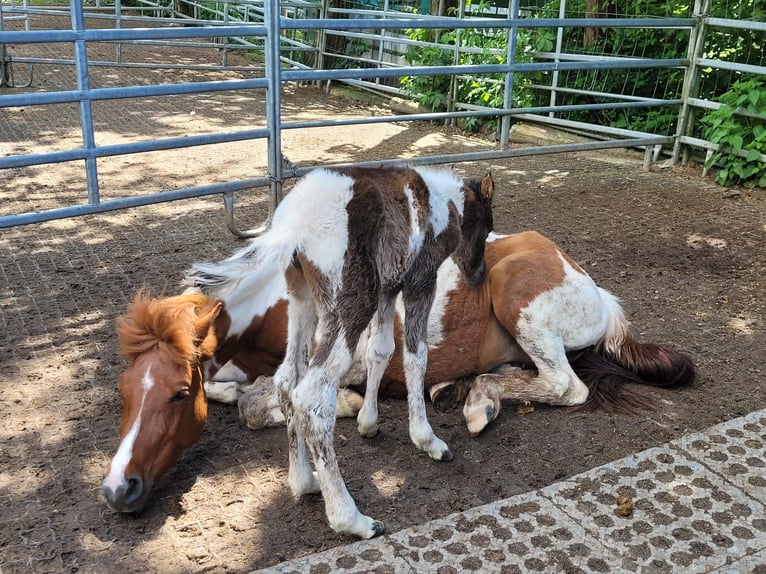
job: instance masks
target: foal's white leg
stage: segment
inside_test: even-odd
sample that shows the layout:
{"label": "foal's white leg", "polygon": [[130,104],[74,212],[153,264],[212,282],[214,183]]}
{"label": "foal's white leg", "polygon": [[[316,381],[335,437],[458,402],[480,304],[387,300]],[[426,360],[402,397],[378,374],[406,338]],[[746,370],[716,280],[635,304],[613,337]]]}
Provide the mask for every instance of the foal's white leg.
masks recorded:
{"label": "foal's white leg", "polygon": [[378,431],[378,395],[381,380],[395,348],[393,329],[394,320],[395,297],[390,297],[382,300],[377,311],[370,324],[370,335],[367,343],[366,354],[367,371],[366,390],[362,407],[357,417],[358,429],[361,435],[365,437],[374,437]]}
{"label": "foal's white leg", "polygon": [[424,395],[424,382],[428,351],[426,340],[427,336],[427,320],[433,298],[433,291],[429,295],[422,296],[415,300],[408,300],[406,293],[404,297],[405,309],[405,336],[403,358],[408,397],[410,438],[417,448],[426,452],[432,459],[440,461],[452,461],[453,455],[446,444],[435,435],[431,426],[427,419]]}
{"label": "foal's white leg", "polygon": [[332,346],[330,353],[323,364],[311,366],[291,395],[295,411],[295,416],[300,419],[306,432],[306,441],[313,458],[319,483],[325,504],[326,515],[330,526],[333,530],[354,535],[361,538],[370,538],[383,532],[384,527],[382,523],[360,513],[348,491],[339,470],[333,444],[336,409],[336,388],[341,376],[350,368],[352,357],[342,337],[338,337]]}
{"label": "foal's white leg", "polygon": [[292,401],[292,393],[308,367],[308,358],[317,322],[316,310],[312,301],[294,297],[291,292],[288,308],[288,337],[285,358],[274,376],[274,383],[279,395],[280,405],[285,418],[287,428],[289,456],[288,483],[293,495],[297,498],[304,494],[319,491],[319,484],[312,470],[307,456],[305,432],[302,418],[295,411]]}

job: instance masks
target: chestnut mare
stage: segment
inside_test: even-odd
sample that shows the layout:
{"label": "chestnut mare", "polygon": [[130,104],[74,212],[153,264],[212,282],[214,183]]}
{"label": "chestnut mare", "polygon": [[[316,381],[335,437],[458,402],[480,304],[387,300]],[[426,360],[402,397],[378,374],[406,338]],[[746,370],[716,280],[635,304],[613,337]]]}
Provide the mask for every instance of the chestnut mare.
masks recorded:
{"label": "chestnut mare", "polygon": [[[427,353],[427,322],[436,290],[438,268],[451,253],[467,283],[479,287],[485,278],[485,240],[492,227],[491,201],[495,186],[490,176],[463,181],[451,172],[424,168],[318,169],[301,178],[275,212],[271,228],[234,256],[220,263],[194,266],[193,276],[198,285],[217,286],[237,283],[246,270],[266,281],[273,273],[284,273],[288,286],[288,333],[285,357],[274,377],[287,427],[289,454],[288,482],[294,496],[321,491],[329,524],[333,530],[367,538],[383,533],[384,524],[360,513],[339,472],[333,444],[337,390],[342,376],[350,369],[362,332],[369,327],[366,350],[368,392],[358,418],[361,433],[369,437],[377,433],[377,389],[394,350],[394,316],[396,297],[401,294],[406,314],[403,353],[407,388],[411,439],[416,446],[438,461],[453,459],[447,445],[436,436],[427,420],[423,393]],[[145,399],[155,384],[154,373],[147,367],[142,378],[141,407],[127,434],[132,446],[118,449],[119,467],[113,464],[101,488],[107,500],[114,500],[120,488],[130,489],[125,453],[133,450]],[[204,343],[219,306],[206,312],[207,326],[195,325],[194,340]],[[185,381],[201,386],[199,367]],[[311,455],[316,471],[312,471],[307,454]],[[173,398],[189,392],[186,387]]]}
{"label": "chestnut mare", "polygon": [[[591,388],[588,403],[609,403],[616,407],[640,404],[625,380],[662,386],[682,385],[693,381],[694,368],[689,358],[667,346],[639,343],[632,337],[615,296],[600,288],[554,243],[538,233],[529,231],[503,237],[491,234],[486,245],[485,258],[489,271],[481,289],[471,289],[460,279],[455,262],[448,258],[439,269],[436,297],[429,317],[428,334],[429,354],[425,382],[430,391],[442,386],[442,382],[489,372],[503,365],[504,375],[481,375],[474,383],[465,406],[470,433],[475,434],[497,415],[501,398],[561,404],[564,397],[551,396],[546,376],[582,380]],[[243,371],[245,382],[273,374],[284,356],[287,327],[286,281],[278,272],[267,278],[245,273],[236,284],[227,284],[210,292],[215,299],[196,293],[155,300],[139,292],[127,315],[117,324],[122,352],[131,362],[119,381],[123,404],[120,446],[103,486],[107,502],[118,511],[138,511],[144,506],[154,481],[200,436],[204,425],[205,394],[201,382],[228,371]],[[241,395],[240,380],[222,383],[206,382],[207,398],[240,403],[240,411],[251,428],[283,423],[276,391],[271,384],[255,385]],[[401,326],[395,324],[396,349],[382,381],[381,396],[401,397],[406,393],[401,354]],[[353,393],[340,388],[338,410],[353,415],[360,409]],[[541,378],[536,370],[509,369],[508,363],[535,365],[533,359],[550,347],[560,350],[538,361],[545,369]],[[359,373],[349,373],[344,384],[364,384],[364,348],[361,344],[356,359]],[[142,379],[150,366],[154,383],[145,395]],[[561,358],[561,349],[572,351],[586,349],[570,356],[571,363]],[[244,402],[255,412],[243,413]]]}

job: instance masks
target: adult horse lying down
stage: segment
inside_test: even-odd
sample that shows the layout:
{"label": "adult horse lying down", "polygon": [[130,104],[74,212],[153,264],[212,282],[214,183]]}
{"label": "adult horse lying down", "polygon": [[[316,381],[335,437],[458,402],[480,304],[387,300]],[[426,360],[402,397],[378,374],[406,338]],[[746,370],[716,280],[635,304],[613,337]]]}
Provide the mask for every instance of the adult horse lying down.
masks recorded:
{"label": "adult horse lying down", "polygon": [[[425,382],[430,391],[444,381],[490,371],[508,362],[534,364],[524,348],[537,357],[537,348],[555,347],[575,352],[583,342],[572,337],[572,332],[587,341],[586,351],[571,355],[573,363],[547,359],[553,374],[573,372],[591,388],[588,403],[607,400],[619,407],[637,395],[619,381],[630,380],[668,386],[690,382],[695,374],[690,359],[666,346],[639,343],[632,338],[616,298],[598,287],[558,246],[538,233],[529,231],[503,237],[491,235],[486,244],[487,277],[479,289],[470,289],[460,277],[454,261],[448,258],[439,269],[436,297],[430,312],[428,330],[429,357]],[[206,402],[201,380],[216,375],[221,366],[232,360],[252,381],[261,375],[272,375],[284,356],[287,318],[286,285],[283,274],[274,274],[260,283],[246,272],[237,282],[209,290],[213,299],[198,293],[153,300],[140,292],[118,328],[122,352],[132,362],[119,381],[123,402],[121,443],[103,492],[114,509],[128,511],[140,510],[146,501],[153,482],[200,436],[206,419]],[[545,400],[546,381],[537,379],[537,370],[513,370],[510,376],[479,377],[466,404],[474,432],[498,413],[489,411],[506,388],[509,398],[525,401]],[[248,423],[254,426],[283,421],[273,385],[259,387],[261,401],[249,401]],[[396,324],[396,349],[382,381],[381,396],[401,396],[405,393],[401,353],[401,329]],[[339,390],[338,410],[356,414],[362,401],[354,402],[354,394]],[[144,395],[142,380],[147,369],[151,369],[154,384]],[[349,383],[363,383],[364,373],[352,373],[347,378]],[[363,355],[357,354],[357,364],[363,364]],[[502,302],[517,304],[504,309]],[[221,397],[219,384],[212,389]]]}
{"label": "adult horse lying down", "polygon": [[[202,284],[224,285],[237,282],[246,270],[266,280],[274,273],[284,273],[288,284],[288,333],[285,357],[274,377],[287,427],[289,452],[288,482],[294,496],[322,490],[328,522],[334,530],[368,538],[383,532],[383,524],[359,512],[340,474],[333,445],[336,393],[340,378],[352,367],[354,352],[364,329],[370,328],[366,354],[368,391],[358,418],[361,433],[370,437],[377,432],[377,389],[394,349],[394,308],[397,295],[401,293],[406,315],[403,355],[407,388],[411,439],[417,447],[439,461],[453,458],[446,444],[436,437],[426,417],[423,388],[428,349],[426,342],[428,315],[435,295],[438,266],[452,253],[465,279],[473,286],[481,285],[487,269],[484,260],[485,240],[492,227],[491,199],[495,188],[490,176],[463,181],[451,172],[417,168],[346,169],[318,169],[301,179],[276,210],[271,229],[227,261],[194,267]],[[109,472],[102,489],[107,499],[121,499],[120,490],[132,488],[124,482],[127,454]],[[194,342],[200,341],[200,355],[210,356],[206,346],[213,317],[219,312],[219,305],[208,311],[207,329],[195,324]],[[146,366],[142,378],[142,403],[156,382],[151,368]],[[172,397],[183,400],[192,374],[188,372],[182,389]],[[142,407],[126,434],[138,433]],[[308,458],[310,452],[316,472],[312,471]]]}

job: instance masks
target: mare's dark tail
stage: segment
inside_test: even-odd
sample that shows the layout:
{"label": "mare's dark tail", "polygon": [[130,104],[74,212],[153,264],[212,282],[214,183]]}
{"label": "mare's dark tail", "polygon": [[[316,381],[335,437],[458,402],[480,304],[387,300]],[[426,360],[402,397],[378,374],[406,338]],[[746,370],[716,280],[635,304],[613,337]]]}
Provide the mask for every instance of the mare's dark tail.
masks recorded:
{"label": "mare's dark tail", "polygon": [[689,356],[667,345],[639,342],[631,335],[620,306],[615,297],[602,288],[601,293],[610,314],[610,326],[604,339],[597,347],[570,354],[570,363],[574,371],[589,388],[590,394],[587,402],[579,408],[600,408],[615,412],[632,412],[655,408],[655,401],[625,383],[633,383],[658,387],[675,387],[691,384],[696,376],[695,366]]}

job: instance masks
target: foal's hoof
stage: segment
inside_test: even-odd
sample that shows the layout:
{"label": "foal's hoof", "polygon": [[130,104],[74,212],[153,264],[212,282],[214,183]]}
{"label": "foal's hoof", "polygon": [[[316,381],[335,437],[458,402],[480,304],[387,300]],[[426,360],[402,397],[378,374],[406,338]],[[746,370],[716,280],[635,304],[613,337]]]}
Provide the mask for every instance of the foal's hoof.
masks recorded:
{"label": "foal's hoof", "polygon": [[383,523],[379,521],[375,520],[374,522],[373,520],[372,530],[371,528],[372,534],[367,538],[371,538],[380,535],[385,531],[385,527]]}
{"label": "foal's hoof", "polygon": [[379,428],[377,424],[370,426],[366,426],[358,425],[358,431],[361,436],[365,438],[373,438],[379,433]]}
{"label": "foal's hoof", "polygon": [[435,436],[432,441],[423,450],[434,460],[441,462],[447,462],[453,460],[454,456],[447,444]]}
{"label": "foal's hoof", "polygon": [[453,460],[454,456],[452,452],[449,449],[442,453],[440,461],[443,462],[448,462],[452,460]]}

